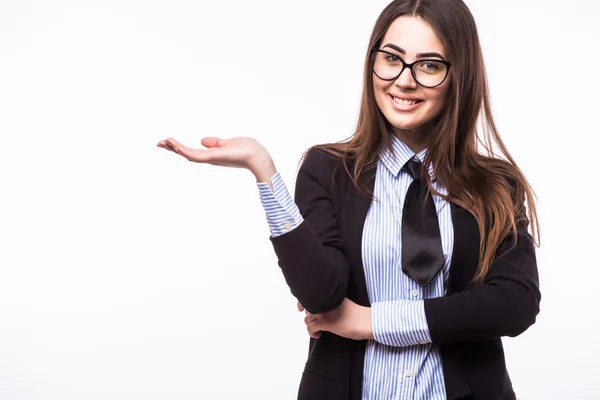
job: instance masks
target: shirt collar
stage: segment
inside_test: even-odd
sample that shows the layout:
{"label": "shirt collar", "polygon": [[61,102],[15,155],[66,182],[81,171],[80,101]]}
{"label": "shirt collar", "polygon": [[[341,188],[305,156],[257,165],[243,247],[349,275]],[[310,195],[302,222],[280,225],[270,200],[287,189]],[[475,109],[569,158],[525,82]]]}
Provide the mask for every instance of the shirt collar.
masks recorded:
{"label": "shirt collar", "polygon": [[[416,154],[400,139],[396,136],[392,135],[392,152],[389,147],[384,149],[381,154],[381,160],[385,166],[394,177],[397,177],[405,163],[409,160],[414,157],[423,163],[427,149],[424,149]],[[431,177],[433,173],[433,167],[430,163],[428,170]]]}

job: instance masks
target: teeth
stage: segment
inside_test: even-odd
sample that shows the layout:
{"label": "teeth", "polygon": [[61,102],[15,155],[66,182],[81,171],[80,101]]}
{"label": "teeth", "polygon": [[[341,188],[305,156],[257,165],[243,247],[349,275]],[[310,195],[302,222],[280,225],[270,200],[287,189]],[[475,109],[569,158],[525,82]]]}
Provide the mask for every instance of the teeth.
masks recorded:
{"label": "teeth", "polygon": [[413,100],[406,100],[400,99],[393,97],[394,101],[398,104],[403,105],[412,105],[417,103],[417,101]]}

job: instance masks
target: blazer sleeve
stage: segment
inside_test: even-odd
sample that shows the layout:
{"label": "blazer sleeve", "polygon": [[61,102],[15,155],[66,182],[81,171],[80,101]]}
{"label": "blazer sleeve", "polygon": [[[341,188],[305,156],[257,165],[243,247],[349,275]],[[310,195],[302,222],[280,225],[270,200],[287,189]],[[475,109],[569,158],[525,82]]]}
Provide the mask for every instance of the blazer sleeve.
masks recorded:
{"label": "blazer sleeve", "polygon": [[327,312],[337,308],[345,299],[350,272],[349,262],[344,250],[337,218],[331,196],[335,163],[332,156],[319,149],[310,149],[298,173],[295,190],[295,201],[303,218],[302,223],[293,230],[282,235],[270,238],[287,284],[292,293],[309,312],[317,314]]}
{"label": "blazer sleeve", "polygon": [[432,342],[437,344],[483,340],[507,336],[513,337],[519,335],[535,322],[541,300],[534,242],[527,229],[529,222],[524,215],[517,221],[517,243],[513,248],[515,234],[509,234],[500,245],[485,281],[477,284],[462,292],[443,297],[424,300],[425,311]]}

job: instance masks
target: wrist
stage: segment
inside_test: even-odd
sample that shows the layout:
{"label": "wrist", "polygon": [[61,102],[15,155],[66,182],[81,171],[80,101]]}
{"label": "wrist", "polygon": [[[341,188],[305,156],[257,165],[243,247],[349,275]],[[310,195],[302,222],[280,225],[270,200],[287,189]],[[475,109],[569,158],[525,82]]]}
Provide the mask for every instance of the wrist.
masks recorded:
{"label": "wrist", "polygon": [[257,182],[270,182],[271,177],[276,173],[276,169],[273,161],[267,150],[263,150],[258,152],[254,155],[250,161],[248,170],[255,176]]}
{"label": "wrist", "polygon": [[372,309],[369,307],[363,307],[363,331],[362,335],[363,339],[368,340],[374,340],[373,326],[372,319]]}

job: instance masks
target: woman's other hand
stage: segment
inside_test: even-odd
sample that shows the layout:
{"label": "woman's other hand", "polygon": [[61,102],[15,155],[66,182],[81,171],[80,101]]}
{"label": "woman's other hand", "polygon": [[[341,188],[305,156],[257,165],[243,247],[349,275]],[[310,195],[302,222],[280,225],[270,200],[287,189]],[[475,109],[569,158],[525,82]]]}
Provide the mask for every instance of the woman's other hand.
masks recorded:
{"label": "woman's other hand", "polygon": [[358,305],[346,297],[342,304],[336,309],[324,314],[310,314],[298,301],[297,305],[298,311],[304,311],[306,315],[304,319],[309,336],[317,339],[321,337],[321,331],[327,331],[340,336],[351,339],[356,340],[374,339],[373,334],[371,308]]}

